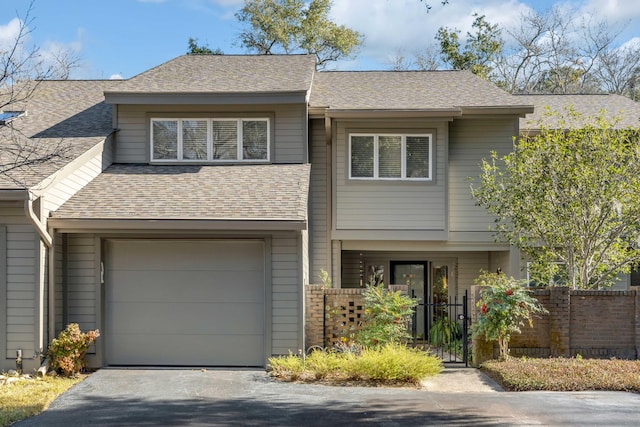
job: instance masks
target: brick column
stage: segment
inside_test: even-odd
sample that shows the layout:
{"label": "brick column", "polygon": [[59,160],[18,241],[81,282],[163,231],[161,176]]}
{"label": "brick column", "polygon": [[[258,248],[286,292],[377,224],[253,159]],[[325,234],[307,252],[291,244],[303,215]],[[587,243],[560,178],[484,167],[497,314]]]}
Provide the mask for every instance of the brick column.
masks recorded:
{"label": "brick column", "polygon": [[324,289],[323,285],[305,285],[305,350],[314,345],[320,346],[324,346]]}
{"label": "brick column", "polygon": [[550,355],[553,357],[560,357],[558,356],[568,357],[571,355],[570,322],[570,288],[566,287],[550,287],[549,306],[545,308],[549,309],[549,317]]}
{"label": "brick column", "polygon": [[640,288],[636,287],[636,289],[632,292],[635,292],[635,299],[634,297],[635,305],[635,341],[636,355],[636,359],[640,359]]}
{"label": "brick column", "polygon": [[[474,337],[472,339],[472,365],[477,367],[486,361],[494,358],[494,343],[486,341],[483,337]],[[471,325],[475,324],[477,320],[477,310],[476,303],[480,298],[480,292],[483,287],[474,285],[471,288],[470,297],[471,301],[469,302],[470,306]]]}

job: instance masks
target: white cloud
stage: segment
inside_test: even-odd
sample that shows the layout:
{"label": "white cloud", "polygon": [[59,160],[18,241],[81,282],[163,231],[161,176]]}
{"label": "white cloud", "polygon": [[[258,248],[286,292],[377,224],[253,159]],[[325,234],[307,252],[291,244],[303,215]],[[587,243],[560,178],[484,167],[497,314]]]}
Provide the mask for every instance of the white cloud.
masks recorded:
{"label": "white cloud", "polygon": [[244,0],[209,0],[210,3],[217,6],[226,7],[235,7],[239,8],[244,4]]}
{"label": "white cloud", "polygon": [[359,54],[360,60],[355,62],[342,62],[339,68],[358,67],[364,56],[384,65],[389,56],[395,52],[402,51],[409,54],[422,50],[428,45],[436,43],[435,36],[440,26],[460,30],[463,37],[471,28],[474,18],[473,13],[485,15],[490,23],[504,25],[515,21],[521,13],[527,10],[527,6],[516,0],[455,0],[444,6],[435,3],[429,12],[421,1],[415,0],[351,0],[334,2],[331,16],[337,23],[345,25],[365,35],[365,42]]}
{"label": "white cloud", "polygon": [[21,26],[21,22],[18,18],[14,18],[5,25],[0,25],[0,51],[8,49],[14,45],[19,34]]}
{"label": "white cloud", "polygon": [[110,74],[109,80],[120,80],[125,78],[119,73],[116,73],[111,75]]}

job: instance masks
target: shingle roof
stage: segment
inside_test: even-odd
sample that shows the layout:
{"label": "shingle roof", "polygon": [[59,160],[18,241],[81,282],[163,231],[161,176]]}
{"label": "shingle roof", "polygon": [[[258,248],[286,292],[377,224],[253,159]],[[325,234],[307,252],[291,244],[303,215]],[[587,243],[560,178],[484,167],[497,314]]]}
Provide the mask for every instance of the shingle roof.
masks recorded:
{"label": "shingle roof", "polygon": [[[520,129],[540,129],[539,121],[545,116],[546,106],[554,111],[563,112],[570,106],[586,118],[597,116],[601,110],[605,110],[608,118],[622,117],[616,127],[640,126],[640,103],[617,94],[594,94],[590,95],[574,94],[566,95],[516,95],[516,97],[522,99],[524,103],[529,103],[535,105],[535,112],[520,119]],[[556,126],[557,121],[549,117],[545,117],[543,123],[549,126]]]}
{"label": "shingle roof", "polygon": [[122,83],[114,92],[121,93],[241,93],[288,92],[309,91],[315,68],[315,55],[183,55],[140,74]]}
{"label": "shingle roof", "polygon": [[314,77],[310,100],[310,107],[329,107],[335,109],[441,109],[464,107],[490,107],[513,106],[526,104],[489,82],[478,77],[467,71],[432,71],[428,72],[414,71],[357,71],[353,72],[318,72]]}
{"label": "shingle roof", "polygon": [[6,171],[16,160],[16,151],[21,150],[20,156],[24,156],[31,151],[30,158],[38,158],[60,146],[64,152],[64,157],[40,164],[23,167],[7,172],[6,176],[0,175],[0,189],[16,189],[33,186],[103,140],[113,131],[112,120],[112,106],[104,103],[103,91],[118,84],[114,81],[40,81],[33,95],[24,103],[10,106],[14,110],[26,110],[27,114],[11,121],[10,125],[0,127],[0,170]]}
{"label": "shingle roof", "polygon": [[204,220],[226,219],[237,220],[281,220],[306,221],[310,164],[280,165],[202,166],[192,165],[167,166],[131,165],[113,165],[77,193],[53,214],[53,218],[76,219],[181,219]]}

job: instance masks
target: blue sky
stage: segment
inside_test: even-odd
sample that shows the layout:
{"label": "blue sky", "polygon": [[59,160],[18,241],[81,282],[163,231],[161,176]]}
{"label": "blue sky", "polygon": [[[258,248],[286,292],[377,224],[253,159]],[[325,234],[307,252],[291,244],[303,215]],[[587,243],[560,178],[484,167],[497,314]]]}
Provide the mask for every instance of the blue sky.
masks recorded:
{"label": "blue sky", "polygon": [[[43,53],[62,48],[73,49],[81,60],[80,67],[73,71],[71,78],[104,78],[121,77],[128,78],[186,52],[188,37],[198,38],[199,43],[222,49],[226,53],[246,53],[244,49],[234,43],[241,28],[233,14],[242,7],[243,0],[36,0],[32,12],[31,31],[28,42],[39,47]],[[470,28],[473,12],[485,14],[489,22],[507,25],[514,23],[520,13],[530,8],[542,11],[556,4],[572,7],[577,18],[601,18],[614,25],[626,25],[617,40],[618,45],[633,39],[640,43],[640,1],[620,0],[584,0],[565,2],[546,0],[451,0],[449,5],[441,6],[439,0],[430,0],[433,8],[429,13],[419,0],[334,0],[332,15],[335,21],[357,30],[365,35],[365,43],[355,60],[339,62],[334,68],[343,69],[389,69],[389,57],[399,51],[409,54],[434,41],[434,35],[439,27],[460,28],[464,33]],[[11,6],[5,5],[0,9],[0,49],[15,33],[17,15],[24,16],[30,0],[12,0]]]}

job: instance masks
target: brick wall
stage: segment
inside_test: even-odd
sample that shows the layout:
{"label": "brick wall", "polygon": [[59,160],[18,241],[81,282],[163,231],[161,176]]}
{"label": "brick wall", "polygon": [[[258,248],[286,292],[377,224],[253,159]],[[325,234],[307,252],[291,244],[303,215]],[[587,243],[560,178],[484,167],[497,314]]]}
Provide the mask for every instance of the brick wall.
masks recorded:
{"label": "brick wall", "polygon": [[[548,357],[571,357],[579,354],[584,357],[593,358],[613,358],[636,359],[640,354],[640,291],[579,291],[561,287],[553,287],[547,289],[533,291],[534,295],[550,313],[535,318],[533,328],[526,325],[522,328],[522,333],[513,335],[510,342],[510,352],[511,356]],[[488,346],[479,340],[474,340],[474,363],[478,364],[487,359],[498,355],[497,346]],[[472,319],[476,318],[475,302],[479,297],[480,288],[475,286],[472,292]]]}
{"label": "brick wall", "polygon": [[[305,292],[305,344],[307,349],[313,346],[327,347],[339,342],[343,337],[349,340],[353,340],[361,326],[364,313],[364,299],[362,295],[363,288],[348,289],[326,288],[321,285],[305,285]],[[389,289],[407,294],[407,286],[399,285],[391,285]]]}

